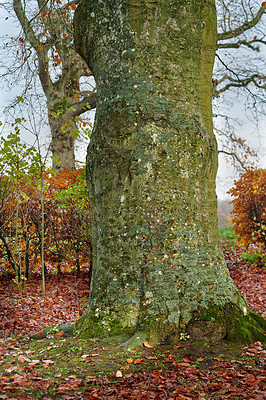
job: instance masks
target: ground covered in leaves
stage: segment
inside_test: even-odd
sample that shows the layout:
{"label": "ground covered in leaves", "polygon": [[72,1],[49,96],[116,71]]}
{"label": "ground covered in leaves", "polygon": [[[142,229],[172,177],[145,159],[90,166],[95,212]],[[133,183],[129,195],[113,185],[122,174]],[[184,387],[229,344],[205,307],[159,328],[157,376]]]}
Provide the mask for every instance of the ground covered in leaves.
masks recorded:
{"label": "ground covered in leaves", "polygon": [[[139,351],[122,350],[114,351],[115,344],[98,340],[84,341],[77,337],[64,338],[59,333],[54,337],[39,341],[30,341],[24,338],[32,331],[39,331],[46,327],[75,321],[82,313],[87,302],[89,291],[86,275],[77,280],[73,275],[65,275],[59,284],[55,278],[46,283],[46,296],[42,297],[40,280],[34,279],[25,284],[22,294],[18,291],[14,282],[10,279],[1,278],[0,293],[0,400],[12,399],[23,400],[41,399],[45,400],[58,399],[68,400],[75,399],[109,400],[122,399],[184,400],[225,399],[265,399],[265,371],[266,353],[261,343],[257,342],[247,347],[231,346],[224,344],[191,343],[190,339],[182,340],[178,346],[159,346],[152,348],[146,342]],[[266,270],[252,266],[241,260],[238,249],[226,245],[224,250],[231,275],[238,287],[246,298],[251,309],[266,316],[265,276]]]}

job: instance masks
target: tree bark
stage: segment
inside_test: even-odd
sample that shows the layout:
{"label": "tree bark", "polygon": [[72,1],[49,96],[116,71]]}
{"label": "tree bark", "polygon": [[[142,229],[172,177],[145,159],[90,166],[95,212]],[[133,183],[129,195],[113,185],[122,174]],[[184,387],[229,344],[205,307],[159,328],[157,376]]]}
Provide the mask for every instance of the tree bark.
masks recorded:
{"label": "tree bark", "polygon": [[51,149],[53,157],[53,168],[56,169],[65,168],[73,170],[75,167],[75,163],[74,146],[75,138],[72,130],[77,129],[77,128],[73,119],[67,122],[65,113],[57,115],[54,111],[50,111],[50,108],[48,104],[48,118],[52,136]]}
{"label": "tree bark", "polygon": [[200,0],[196,2],[185,0],[97,0],[81,2],[74,19],[76,47],[93,73],[97,84],[98,104],[94,128],[87,156],[87,176],[91,207],[93,258],[93,274],[89,303],[86,313],[76,325],[83,336],[104,336],[126,334],[152,342],[165,341],[176,343],[184,331],[195,339],[219,340],[225,337],[232,338],[237,335],[247,341],[260,334],[259,326],[263,320],[249,312],[246,302],[231,279],[222,254],[217,227],[215,181],[217,166],[217,147],[212,128],[212,73],[216,42],[216,16],[214,0]]}

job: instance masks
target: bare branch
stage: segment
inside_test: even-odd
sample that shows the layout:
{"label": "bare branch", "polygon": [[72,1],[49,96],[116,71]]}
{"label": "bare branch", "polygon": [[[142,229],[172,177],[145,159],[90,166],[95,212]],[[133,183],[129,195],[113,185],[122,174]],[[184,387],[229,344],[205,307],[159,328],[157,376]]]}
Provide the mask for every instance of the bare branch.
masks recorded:
{"label": "bare branch", "polygon": [[35,50],[37,54],[39,65],[39,75],[42,85],[44,92],[47,94],[50,87],[51,87],[52,83],[50,79],[49,72],[49,59],[47,55],[49,48],[41,43],[37,38],[34,32],[30,22],[28,19],[22,6],[21,0],[13,0],[13,7],[17,17],[20,23],[26,38],[30,43],[30,44]]}
{"label": "bare branch", "polygon": [[246,171],[249,169],[249,168],[244,165],[244,164],[235,152],[230,152],[223,150],[218,150],[219,155],[220,154],[224,154],[231,157],[240,164],[241,168]]}
{"label": "bare branch", "polygon": [[254,40],[250,41],[242,40],[237,41],[239,42],[233,43],[218,43],[217,48],[218,49],[235,48],[237,49],[242,45],[247,47],[254,51],[259,52],[260,50],[261,49],[257,46],[253,46],[252,44],[254,43],[258,43],[265,44],[266,46],[266,41],[260,40]]}
{"label": "bare branch", "polygon": [[266,89],[266,84],[263,85],[258,83],[258,81],[261,82],[262,80],[266,81],[266,76],[264,75],[255,74],[245,79],[239,79],[241,78],[233,79],[233,78],[229,76],[225,76],[217,83],[219,84],[223,81],[227,80],[231,82],[229,83],[222,88],[218,90],[216,88],[215,92],[216,97],[217,96],[223,92],[231,88],[232,87],[247,87],[248,84],[252,83],[257,87],[261,89]]}
{"label": "bare branch", "polygon": [[218,33],[217,40],[219,41],[238,37],[239,36],[250,29],[257,25],[260,20],[265,12],[266,9],[263,5],[252,20],[246,22],[240,26],[232,30],[230,30],[226,32]]}

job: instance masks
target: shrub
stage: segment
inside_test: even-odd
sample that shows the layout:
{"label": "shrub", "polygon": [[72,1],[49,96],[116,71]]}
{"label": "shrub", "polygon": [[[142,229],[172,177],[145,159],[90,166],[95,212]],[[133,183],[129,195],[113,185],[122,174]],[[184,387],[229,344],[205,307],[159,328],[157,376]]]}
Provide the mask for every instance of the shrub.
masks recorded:
{"label": "shrub", "polygon": [[259,169],[257,170],[250,170],[241,175],[238,181],[235,181],[234,186],[229,192],[235,198],[232,200],[233,208],[233,218],[232,220],[235,233],[238,235],[237,242],[241,247],[248,249],[256,246],[260,247],[263,254],[266,250],[266,169]]}

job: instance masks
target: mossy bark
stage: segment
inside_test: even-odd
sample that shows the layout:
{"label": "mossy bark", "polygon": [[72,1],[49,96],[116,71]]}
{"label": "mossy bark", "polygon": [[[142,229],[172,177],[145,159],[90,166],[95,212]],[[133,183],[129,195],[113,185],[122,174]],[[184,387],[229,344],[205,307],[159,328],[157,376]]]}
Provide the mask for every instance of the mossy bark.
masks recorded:
{"label": "mossy bark", "polygon": [[[97,84],[98,102],[95,124],[87,155],[87,175],[91,205],[93,252],[93,274],[89,304],[86,312],[76,326],[84,336],[138,335],[154,342],[165,340],[176,342],[182,332],[189,332],[193,337],[213,339],[229,336],[233,326],[232,320],[239,318],[252,320],[245,301],[231,279],[224,261],[218,235],[216,209],[215,179],[217,167],[217,149],[212,127],[211,92],[212,72],[216,43],[216,16],[214,0],[189,1],[185,0],[93,0],[82,2],[76,11],[74,20],[76,47],[92,71]],[[234,309],[230,323],[226,316],[230,309]]]}
{"label": "mossy bark", "polygon": [[51,106],[47,101],[49,123],[51,131],[52,139],[51,145],[51,149],[53,157],[53,169],[67,168],[73,170],[75,167],[74,143],[75,141],[75,132],[77,128],[74,118],[69,111],[62,108],[59,101],[58,112],[54,104]]}

